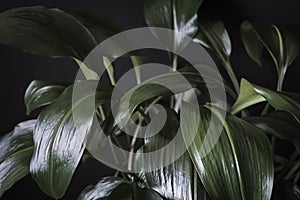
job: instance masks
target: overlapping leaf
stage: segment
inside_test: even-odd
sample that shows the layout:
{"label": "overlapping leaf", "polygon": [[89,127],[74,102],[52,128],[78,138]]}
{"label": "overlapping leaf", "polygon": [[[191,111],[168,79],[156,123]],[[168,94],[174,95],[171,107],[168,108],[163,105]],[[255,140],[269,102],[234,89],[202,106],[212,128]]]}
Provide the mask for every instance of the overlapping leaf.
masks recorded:
{"label": "overlapping leaf", "polygon": [[[33,177],[41,189],[50,196],[54,198],[61,198],[64,194],[81,157],[85,147],[85,139],[91,127],[94,114],[94,109],[110,97],[113,88],[109,85],[101,84],[95,89],[95,81],[86,81],[76,83],[77,95],[73,96],[73,85],[68,87],[56,100],[41,112],[37,120],[37,124],[34,131],[34,142],[35,150],[31,161],[30,170]],[[90,103],[91,101],[95,102],[94,108]]]}
{"label": "overlapping leaf", "polygon": [[241,91],[236,102],[235,103],[232,107],[231,111],[232,113],[236,113],[240,111],[245,108],[260,102],[267,101],[270,105],[276,109],[286,111],[292,114],[299,123],[300,121],[300,104],[296,101],[290,97],[293,95],[288,95],[288,93],[284,93],[276,92],[266,88],[256,85],[249,83],[247,80],[243,79],[241,81]]}
{"label": "overlapping leaf", "polygon": [[231,79],[232,82],[237,92],[239,91],[239,87],[237,79],[232,69],[230,61],[230,57],[232,49],[230,38],[228,33],[224,26],[223,22],[216,20],[201,20],[199,23],[199,30],[197,35],[195,39],[194,37],[194,42],[195,42],[199,43],[208,48],[212,49],[220,59],[223,65]]}
{"label": "overlapping leaf", "polygon": [[287,140],[293,143],[299,153],[300,151],[300,125],[298,121],[290,114],[284,111],[275,111],[262,116],[255,116],[246,118],[245,120],[249,122],[262,129],[264,132],[282,139]]}
{"label": "overlapping leaf", "polygon": [[205,20],[201,20],[199,23],[199,30],[197,35],[195,39],[194,37],[194,42],[195,42],[199,43],[208,48],[210,48],[215,51],[222,61],[229,62],[230,57],[232,49],[230,40],[229,35],[223,23],[223,22],[216,20],[209,20],[211,21]]}
{"label": "overlapping leaf", "polygon": [[66,86],[67,85],[59,84],[53,84],[47,83],[43,81],[37,80],[33,80],[29,85],[26,90],[25,95],[25,101],[26,111],[28,115],[34,110],[42,106],[48,105],[49,104],[53,101],[60,96],[60,95],[64,90]]}
{"label": "overlapping leaf", "polygon": [[[190,72],[186,72],[176,73],[168,73],[161,75],[155,77],[147,80],[141,84],[133,88],[123,96],[121,100],[119,105],[114,108],[116,113],[115,117],[115,121],[119,124],[125,125],[128,121],[131,115],[138,105],[145,101],[157,96],[173,96],[171,95],[184,92],[192,88],[197,88],[202,93],[209,96],[207,89],[207,84],[212,87],[209,89],[219,89],[224,86],[223,82],[218,81],[212,77],[207,76],[205,82],[199,73]],[[230,88],[225,85],[226,90],[228,93],[232,93]],[[188,84],[185,84],[185,81],[188,81]]]}
{"label": "overlapping leaf", "polygon": [[300,53],[300,44],[299,35],[287,30],[281,29],[274,25],[266,26],[259,25],[255,24],[246,21],[241,24],[241,35],[245,48],[249,55],[253,60],[259,64],[261,64],[260,60],[262,52],[265,47],[271,56],[276,66],[281,86],[288,66],[289,66]]}
{"label": "overlapping leaf", "polygon": [[96,40],[88,30],[80,22],[70,15],[58,9],[50,9],[40,6],[35,6],[31,7],[23,7],[6,10],[0,14],[0,43],[19,49],[26,52],[41,55],[52,57],[72,57],[83,60],[85,57],[97,44]]}
{"label": "overlapping leaf", "polygon": [[[198,175],[186,150],[184,143],[182,141],[181,132],[177,132],[179,127],[179,123],[174,110],[174,114],[169,114],[164,127],[159,134],[146,139],[145,140],[145,145],[140,149],[135,162],[135,167],[140,170],[139,176],[147,186],[155,190],[167,199],[193,200],[202,199],[204,200],[209,199],[208,195],[200,181]],[[176,134],[179,134],[181,140],[177,140],[176,144],[170,148],[166,148],[166,147]],[[153,134],[157,132],[156,124],[152,125],[150,124],[147,129],[147,133]],[[180,155],[178,149],[183,148],[183,155]],[[173,161],[169,165],[165,166],[165,161]],[[151,153],[151,154],[144,156],[144,153]],[[173,125],[175,129],[170,126]],[[158,153],[152,153],[158,151]]]}
{"label": "overlapping leaf", "polygon": [[[197,12],[203,0],[147,0],[144,5],[144,12],[146,23],[151,27],[159,27],[174,30],[175,34],[170,32],[170,37],[168,38],[163,37],[163,41],[168,41],[168,46],[172,43],[171,50],[175,50],[182,49],[190,42],[190,39],[186,38],[186,35],[192,38],[196,35],[197,31],[198,31]],[[156,34],[159,38],[161,33],[154,30],[154,34]]]}
{"label": "overlapping leaf", "polygon": [[0,198],[4,192],[10,188],[13,184],[28,174],[29,174],[29,166],[31,157],[33,153],[34,148],[32,135],[36,120],[30,120],[18,124],[11,133],[4,135],[0,140],[0,150],[1,148],[0,155]]}
{"label": "overlapping leaf", "polygon": [[114,177],[106,177],[99,181],[97,185],[93,186],[89,186],[81,192],[81,193],[78,199],[81,200],[133,200],[137,199],[152,200],[163,200],[163,199],[159,194],[154,191],[150,189],[142,188],[137,185],[127,180]]}
{"label": "overlapping leaf", "polygon": [[[226,199],[269,200],[271,196],[273,181],[273,163],[271,146],[267,137],[260,129],[243,120],[229,114],[227,115],[226,119],[222,119],[217,108],[212,108],[213,112],[205,108],[200,108],[200,117],[196,114],[194,106],[184,104],[181,115],[185,116],[183,119],[189,118],[190,120],[181,121],[182,130],[185,141],[193,141],[188,150],[202,182],[208,193],[212,199],[221,200]],[[190,138],[192,134],[191,131],[198,130],[195,138]],[[218,131],[222,132],[218,139]],[[215,138],[218,141],[215,143]],[[222,123],[224,126],[222,130]]]}

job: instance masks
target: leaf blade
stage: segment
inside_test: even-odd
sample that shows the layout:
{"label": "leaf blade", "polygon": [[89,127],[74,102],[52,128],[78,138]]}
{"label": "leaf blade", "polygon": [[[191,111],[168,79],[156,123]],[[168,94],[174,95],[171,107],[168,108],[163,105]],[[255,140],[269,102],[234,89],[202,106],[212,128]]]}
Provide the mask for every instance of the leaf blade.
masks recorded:
{"label": "leaf blade", "polygon": [[[96,91],[93,90],[95,85],[94,81],[78,82],[75,89],[79,90],[79,96],[74,99],[73,92],[73,85],[67,87],[60,97],[41,112],[37,120],[37,124],[34,131],[34,140],[35,150],[30,165],[30,171],[34,179],[42,190],[51,197],[57,198],[61,198],[64,194],[71,180],[73,174],[80,160],[85,147],[85,140],[92,125],[94,114],[94,108],[86,103],[97,100],[95,104],[96,107],[102,104],[104,100],[110,98],[112,87],[104,84],[98,86]],[[77,117],[72,113],[76,112],[81,113]]]}
{"label": "leaf blade", "polygon": [[28,115],[34,110],[42,106],[48,105],[49,104],[58,97],[62,93],[65,88],[65,85],[57,84],[53,84],[47,83],[39,80],[35,80],[30,83],[25,92],[24,103],[25,101],[26,111],[27,115]]}
{"label": "leaf blade", "polygon": [[[216,112],[203,107],[200,111],[200,116],[196,116],[193,106],[184,105],[183,114],[191,120],[183,123],[182,131],[185,141],[193,141],[188,150],[202,182],[208,193],[214,199],[270,199],[272,190],[273,180],[273,172],[272,153],[271,146],[267,138],[261,130],[242,120],[232,115],[227,115],[226,120],[220,123],[224,125],[224,129],[217,141],[212,141],[217,138],[211,138],[204,143],[206,135],[216,134],[220,122],[213,121],[211,127],[209,124]],[[189,138],[190,132],[197,124],[198,131],[195,138]],[[207,154],[203,154],[202,147],[204,150]],[[248,155],[243,155],[245,151]],[[218,120],[222,119],[217,116]],[[210,150],[208,153],[205,149]]]}
{"label": "leaf blade", "polygon": [[9,189],[12,185],[25,176],[29,173],[29,165],[31,157],[33,153],[33,147],[34,149],[33,143],[32,134],[36,120],[30,120],[18,124],[11,133],[1,137],[0,144],[0,150],[1,148],[0,157],[0,198],[5,191]]}

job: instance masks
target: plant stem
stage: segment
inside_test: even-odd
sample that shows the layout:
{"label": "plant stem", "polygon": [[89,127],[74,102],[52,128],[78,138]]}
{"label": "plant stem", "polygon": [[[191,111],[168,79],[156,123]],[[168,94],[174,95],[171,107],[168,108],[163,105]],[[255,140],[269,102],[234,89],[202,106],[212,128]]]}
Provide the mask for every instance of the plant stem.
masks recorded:
{"label": "plant stem", "polygon": [[283,178],[287,180],[292,178],[294,173],[295,173],[300,166],[300,158],[296,163],[287,174],[287,175]]}
{"label": "plant stem", "polygon": [[[282,91],[283,84],[284,82],[285,74],[285,70],[281,71],[278,73],[277,90],[278,91]],[[286,67],[283,67],[283,69],[286,69]]]}
{"label": "plant stem", "polygon": [[139,118],[139,122],[137,126],[133,137],[131,142],[131,146],[128,160],[128,170],[130,170],[130,172],[133,168],[133,156],[135,145],[139,132],[140,128],[142,124],[142,120],[143,119]]}
{"label": "plant stem", "polygon": [[282,179],[288,171],[293,164],[296,159],[298,156],[298,152],[296,151],[294,151],[291,155],[286,163],[285,163],[284,167],[279,175],[278,174],[277,181]]}
{"label": "plant stem", "polygon": [[232,82],[234,87],[237,94],[239,94],[239,84],[235,74],[233,70],[232,69],[232,65],[231,67],[230,61],[226,61],[225,59],[221,59],[228,74]]}
{"label": "plant stem", "polygon": [[293,181],[294,184],[297,184],[300,177],[300,171],[299,169]]}

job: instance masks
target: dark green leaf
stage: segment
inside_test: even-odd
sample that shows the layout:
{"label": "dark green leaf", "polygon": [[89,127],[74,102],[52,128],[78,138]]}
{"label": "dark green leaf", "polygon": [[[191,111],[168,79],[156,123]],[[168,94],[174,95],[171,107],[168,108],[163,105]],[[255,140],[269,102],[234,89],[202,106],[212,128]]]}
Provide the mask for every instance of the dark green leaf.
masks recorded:
{"label": "dark green leaf", "polygon": [[288,96],[284,93],[276,92],[266,88],[256,85],[249,83],[247,80],[243,79],[241,81],[241,90],[237,100],[233,106],[232,105],[231,113],[236,113],[242,110],[243,109],[260,102],[267,101],[270,105],[276,109],[286,111],[290,113],[296,118],[299,123],[300,121],[300,104],[299,104],[294,100]]}
{"label": "dark green leaf", "polygon": [[34,110],[42,106],[48,105],[49,104],[59,96],[64,90],[66,86],[65,85],[57,84],[52,84],[48,83],[38,80],[33,80],[29,85],[25,93],[25,100],[26,112],[28,116],[33,110]]}
{"label": "dark green leaf", "polygon": [[273,112],[263,116],[259,116],[249,117],[245,119],[247,121],[262,129],[264,132],[285,140],[292,142],[295,146],[298,152],[300,153],[300,125],[298,121],[290,114],[288,112],[282,111],[275,111]]}
{"label": "dark green leaf", "polygon": [[[158,27],[175,30],[175,34],[171,33],[169,39],[170,39],[169,44],[173,44],[172,50],[182,49],[186,46],[189,41],[186,37],[186,35],[192,38],[195,36],[198,30],[197,12],[203,0],[146,0],[144,6],[144,12],[146,23],[151,27]],[[160,38],[159,32],[154,33]],[[168,39],[167,37],[163,39]]]}
{"label": "dark green leaf", "polygon": [[237,92],[239,91],[239,87],[237,79],[232,69],[230,61],[231,50],[232,50],[230,38],[227,31],[224,26],[223,22],[216,20],[201,20],[199,23],[199,31],[196,38],[194,38],[194,42],[195,42],[199,43],[208,48],[211,48],[217,55],[220,59],[229,76],[230,77],[234,87]]}
{"label": "dark green leaf", "polygon": [[0,198],[5,191],[9,189],[12,185],[25,176],[29,173],[29,166],[31,157],[33,153],[34,146],[33,145],[32,133],[36,122],[36,120],[32,120],[20,123],[16,126],[12,132],[5,135],[0,139],[0,187]]}
{"label": "dark green leaf", "polygon": [[[252,200],[269,200],[271,196],[273,181],[273,166],[272,149],[269,140],[261,130],[247,122],[232,115],[228,114],[225,121],[219,113],[220,111],[212,107],[210,109],[204,108],[200,108],[200,115],[199,117],[194,106],[184,104],[181,110],[181,119],[189,119],[191,120],[181,121],[182,130],[185,141],[193,141],[188,149],[190,155],[196,168],[202,182],[208,193],[213,199],[218,200],[228,199],[229,200],[243,199]],[[193,131],[197,131],[195,138],[190,138]],[[217,133],[223,129],[223,130],[219,138]]]}
{"label": "dark green leaf", "polygon": [[199,30],[197,35],[194,41],[199,43],[208,48],[210,48],[215,51],[222,61],[226,61],[228,62],[230,58],[232,48],[231,46],[231,42],[227,31],[224,26],[223,22],[217,20],[211,21],[206,20],[206,21],[203,20],[199,22]]}
{"label": "dark green leaf", "polygon": [[86,56],[97,44],[96,40],[88,30],[80,22],[70,15],[58,9],[50,9],[40,6],[35,6],[31,7],[24,7],[7,10],[0,14],[0,43],[19,49],[26,52],[41,55],[52,57],[72,57],[83,60]]}
{"label": "dark green leaf", "polygon": [[98,43],[100,43],[106,39],[120,32],[122,31],[114,24],[110,18],[99,15],[99,13],[88,12],[80,11],[66,11],[70,14],[83,24],[92,34]]}
{"label": "dark green leaf", "polygon": [[141,188],[135,183],[130,182],[126,180],[114,177],[106,177],[99,181],[97,185],[93,186],[89,186],[85,189],[83,190],[78,199],[81,200],[134,200],[138,199],[149,200],[162,200],[163,198],[153,190],[144,188]]}
{"label": "dark green leaf", "polygon": [[[91,127],[94,115],[94,109],[103,103],[105,99],[109,99],[113,88],[109,85],[101,84],[95,89],[95,81],[88,81],[84,82],[79,82],[75,83],[77,93],[73,95],[73,85],[66,88],[59,98],[58,98],[40,113],[34,132],[34,139],[35,149],[30,166],[30,170],[33,177],[41,189],[50,196],[57,199],[63,196],[67,188],[84,150],[86,137]],[[91,102],[95,102],[95,107],[90,105]]]}
{"label": "dark green leaf", "polygon": [[[178,148],[185,148],[182,137],[172,148],[167,148],[161,149],[169,143],[171,139],[165,139],[159,135],[171,135],[182,134],[177,132],[180,123],[177,121],[177,129],[163,129],[164,133],[145,139],[145,145],[138,152],[142,154],[137,154],[135,165],[140,171],[139,176],[147,186],[155,190],[167,199],[194,200],[198,199],[205,200],[209,198],[202,184],[201,183],[197,173],[187,152],[186,152],[177,159]],[[150,124],[147,130],[151,133],[156,133],[156,124],[152,125]],[[176,160],[165,167],[165,160]],[[153,154],[144,157],[145,153],[151,153],[152,152]],[[167,119],[166,124],[171,122],[171,119]],[[158,150],[160,150],[158,154],[153,153]]]}
{"label": "dark green leaf", "polygon": [[246,21],[241,24],[241,36],[246,50],[251,58],[259,64],[261,64],[260,60],[262,52],[265,47],[271,56],[274,62],[277,69],[280,84],[282,84],[287,68],[300,53],[300,44],[299,35],[284,29],[281,29],[274,25],[266,26],[252,24]]}
{"label": "dark green leaf", "polygon": [[[191,87],[199,89],[201,93],[205,94],[209,94],[207,90],[207,84],[214,87],[209,89],[219,89],[224,86],[222,81],[222,83],[212,77],[206,77],[206,83],[202,77],[199,73],[189,72],[181,72],[180,75],[177,71],[173,73],[168,73],[161,75],[155,77],[147,80],[141,84],[133,88],[123,96],[121,100],[119,105],[114,108],[116,113],[115,117],[115,121],[119,124],[125,125],[128,121],[131,115],[137,107],[140,104],[145,101],[157,96],[171,96],[174,94],[182,93],[192,88]],[[231,91],[226,85],[225,86],[227,91]],[[189,82],[189,84],[185,84],[185,80]],[[168,86],[172,91],[165,87],[163,86]],[[129,103],[129,107],[125,106]]]}

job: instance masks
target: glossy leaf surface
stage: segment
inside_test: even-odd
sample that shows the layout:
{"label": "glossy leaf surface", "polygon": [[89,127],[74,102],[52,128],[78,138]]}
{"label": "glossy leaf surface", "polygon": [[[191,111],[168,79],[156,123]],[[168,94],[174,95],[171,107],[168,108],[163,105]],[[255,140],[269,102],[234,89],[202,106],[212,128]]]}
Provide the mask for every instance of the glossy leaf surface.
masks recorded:
{"label": "glossy leaf surface", "polygon": [[138,199],[151,200],[161,200],[163,199],[159,194],[154,191],[150,189],[142,188],[137,185],[127,180],[114,177],[106,177],[99,181],[97,185],[93,186],[89,186],[85,189],[83,190],[78,199],[81,200],[134,200]]}
{"label": "glossy leaf surface", "polygon": [[[232,115],[228,114],[225,121],[219,114],[219,111],[215,108],[211,109],[203,108],[200,109],[200,117],[196,114],[194,106],[184,104],[184,109],[182,109],[182,115],[191,119],[186,121],[181,121],[182,130],[185,141],[193,141],[188,150],[202,182],[211,198],[218,200],[229,199],[266,200],[270,199],[273,185],[273,162],[271,145],[265,134],[258,128],[243,120]],[[196,127],[197,133],[195,138],[190,138],[192,134],[191,131],[194,131],[193,127]],[[224,125],[219,139],[217,133],[223,123]],[[206,135],[209,135],[208,139],[204,139]],[[217,118],[210,118],[215,115]],[[217,142],[213,141],[217,138]]]}
{"label": "glossy leaf surface", "polygon": [[[150,153],[159,150],[159,154],[151,154],[144,157],[144,154],[140,154],[136,157],[135,166],[140,169],[139,177],[143,180],[144,184],[155,190],[167,199],[194,200],[200,199],[203,200],[208,200],[209,198],[201,182],[189,156],[182,141],[184,139],[179,140],[173,148],[164,148],[172,139],[177,134],[181,134],[181,132],[177,133],[179,126],[176,114],[169,114],[169,115],[164,128],[160,133],[149,138],[145,139],[145,144],[139,151],[139,153]],[[150,124],[147,130],[151,135],[157,131],[155,125]],[[177,159],[178,155],[177,155],[179,147],[185,150],[183,155],[182,155]],[[175,161],[166,166],[164,165],[166,160],[175,160]],[[172,124],[176,127],[176,129],[172,128],[166,129]],[[161,136],[163,135],[168,135],[168,138]]]}
{"label": "glossy leaf surface", "polygon": [[295,146],[298,152],[300,152],[300,125],[298,121],[290,114],[284,111],[275,111],[262,116],[255,116],[246,118],[245,120],[249,122],[262,129],[264,132],[277,137],[281,139],[287,140],[293,143]]}
{"label": "glossy leaf surface", "polygon": [[267,101],[270,105],[276,109],[286,111],[292,114],[299,123],[300,121],[300,104],[290,97],[292,96],[287,94],[273,91],[269,89],[256,85],[249,83],[247,80],[243,79],[241,81],[241,91],[239,95],[237,100],[232,107],[231,112],[232,113],[236,113],[242,110],[243,109],[260,102]]}
{"label": "glossy leaf surface", "polygon": [[220,58],[224,61],[229,61],[232,49],[230,40],[229,35],[223,23],[223,22],[217,20],[213,21],[205,21],[203,20],[199,22],[199,30],[197,35],[193,42],[195,42],[199,43],[208,48],[210,48],[215,51]]}
{"label": "glossy leaf surface", "polygon": [[[92,124],[95,110],[93,110],[111,96],[112,88],[110,85],[100,84],[95,92],[93,89],[94,81],[78,82],[76,87],[78,95],[75,99],[73,93],[73,85],[69,86],[56,100],[41,112],[37,120],[37,124],[34,131],[34,141],[35,149],[30,166],[30,170],[33,177],[41,189],[50,196],[54,198],[61,198],[64,194],[71,180],[73,174],[80,160],[85,147],[85,141]],[[88,105],[90,101],[95,101],[95,107]]]}
{"label": "glossy leaf surface", "polygon": [[[159,27],[174,30],[175,32],[174,34],[170,32],[169,44],[173,44],[172,50],[177,49],[181,49],[185,47],[190,40],[186,38],[185,39],[186,35],[192,38],[196,35],[197,31],[198,31],[197,12],[203,0],[146,0],[144,6],[144,13],[146,22],[149,27]],[[159,32],[153,32],[159,37],[160,37]],[[163,38],[164,40],[168,40],[168,38]]]}
{"label": "glossy leaf surface", "polygon": [[61,84],[53,84],[47,83],[43,81],[37,80],[33,80],[29,85],[26,90],[25,95],[25,100],[26,112],[28,115],[34,110],[42,106],[44,106],[49,104],[53,101],[60,96],[60,95],[64,90],[66,86]]}
{"label": "glossy leaf surface", "polygon": [[[209,84],[212,90],[215,89],[217,90],[224,86],[223,82],[221,83],[217,80],[212,77],[206,77],[206,81],[204,81],[201,75],[197,73],[191,72],[182,72],[180,73],[176,72],[174,73],[172,72],[161,75],[156,76],[147,80],[141,84],[133,88],[124,95],[120,101],[120,104],[115,108],[115,121],[118,123],[123,125],[127,123],[131,114],[132,114],[139,104],[154,97],[159,96],[171,96],[175,94],[181,93],[191,89],[192,88],[197,88],[203,94],[209,97],[207,88],[207,84]],[[226,90],[229,94],[231,90],[225,84]],[[188,81],[188,84],[185,82]],[[164,86],[170,87],[168,88]]]}
{"label": "glossy leaf surface", "polygon": [[88,30],[80,22],[70,15],[59,9],[50,9],[40,6],[35,6],[31,7],[23,7],[10,9],[5,11],[0,14],[0,43],[10,46],[29,53],[52,57],[72,57],[83,60],[85,57],[97,44],[96,40]]}
{"label": "glossy leaf surface", "polygon": [[32,135],[36,120],[30,120],[18,124],[13,131],[1,137],[0,142],[0,196],[2,196],[5,191],[9,189],[12,185],[25,176],[29,173],[29,166],[31,157],[33,153],[34,148]]}
{"label": "glossy leaf surface", "polygon": [[300,44],[299,35],[287,30],[278,27],[274,25],[266,26],[259,25],[255,24],[246,21],[241,24],[241,36],[246,50],[251,58],[256,62],[261,65],[260,61],[263,49],[265,48],[271,56],[276,66],[279,78],[278,82],[279,81],[281,85],[279,89],[281,89],[282,83],[286,72],[288,67],[300,53]]}

